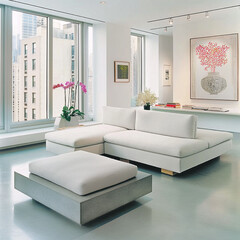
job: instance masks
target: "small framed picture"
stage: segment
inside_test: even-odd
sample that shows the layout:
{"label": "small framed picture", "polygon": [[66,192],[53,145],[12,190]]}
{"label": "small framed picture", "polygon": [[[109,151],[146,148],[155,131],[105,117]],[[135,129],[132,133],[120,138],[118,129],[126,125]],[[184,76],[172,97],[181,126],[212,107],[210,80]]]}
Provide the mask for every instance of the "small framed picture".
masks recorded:
{"label": "small framed picture", "polygon": [[130,63],[128,62],[119,61],[115,61],[114,64],[114,82],[119,83],[128,83],[130,80]]}
{"label": "small framed picture", "polygon": [[171,72],[172,70],[170,65],[164,65],[163,68],[163,74],[162,85],[165,86],[171,86],[172,84],[172,74]]}

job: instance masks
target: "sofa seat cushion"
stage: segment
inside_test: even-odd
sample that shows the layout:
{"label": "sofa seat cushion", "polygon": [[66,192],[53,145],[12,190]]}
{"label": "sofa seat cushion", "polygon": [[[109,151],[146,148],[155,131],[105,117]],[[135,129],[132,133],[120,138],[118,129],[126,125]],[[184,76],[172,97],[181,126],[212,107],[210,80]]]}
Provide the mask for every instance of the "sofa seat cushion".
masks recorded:
{"label": "sofa seat cushion", "polygon": [[208,148],[208,142],[200,139],[194,139],[180,138],[161,135],[149,133],[133,130],[121,132],[115,133],[110,133],[104,136],[104,140],[109,143],[115,144],[123,146],[137,149],[150,152],[171,156],[178,157],[185,157],[202,151]]}
{"label": "sofa seat cushion", "polygon": [[85,126],[56,131],[48,133],[45,135],[45,139],[49,141],[63,145],[77,148],[103,143],[103,136],[108,133],[121,131],[125,131],[127,129],[119,127],[105,124],[99,124],[97,125]]}
{"label": "sofa seat cushion", "polygon": [[98,190],[115,185],[134,177],[137,175],[137,167],[131,164],[130,164],[112,159],[95,154],[82,151],[78,151],[59,155],[37,160],[30,163],[29,166],[29,171],[32,173],[50,181],[80,195],[85,195]]}
{"label": "sofa seat cushion", "polygon": [[233,135],[231,133],[225,132],[211,130],[199,129],[197,131],[197,139],[203,140],[207,142],[208,142],[208,148],[213,147],[221,143],[232,139],[233,137]]}

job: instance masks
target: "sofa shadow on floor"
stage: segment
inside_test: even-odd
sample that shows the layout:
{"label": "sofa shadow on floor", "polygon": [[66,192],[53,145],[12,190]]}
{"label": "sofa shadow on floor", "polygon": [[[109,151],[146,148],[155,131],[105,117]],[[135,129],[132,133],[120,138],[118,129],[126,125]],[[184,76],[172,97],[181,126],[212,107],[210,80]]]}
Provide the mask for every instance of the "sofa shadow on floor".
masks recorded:
{"label": "sofa shadow on floor", "polygon": [[[163,181],[167,181],[168,183],[172,182],[173,185],[175,181],[181,182],[184,184],[195,184],[204,188],[207,186],[210,189],[219,189],[229,184],[231,180],[232,169],[232,165],[229,163],[229,159],[228,155],[223,155],[220,159],[220,157],[215,158],[210,161],[204,163],[184,172],[180,174],[176,174],[175,176],[169,176],[161,173],[160,169],[150,166],[142,164],[130,162],[137,165],[140,171],[152,174],[154,178],[156,175],[162,179]],[[188,180],[191,179],[191,182]]]}

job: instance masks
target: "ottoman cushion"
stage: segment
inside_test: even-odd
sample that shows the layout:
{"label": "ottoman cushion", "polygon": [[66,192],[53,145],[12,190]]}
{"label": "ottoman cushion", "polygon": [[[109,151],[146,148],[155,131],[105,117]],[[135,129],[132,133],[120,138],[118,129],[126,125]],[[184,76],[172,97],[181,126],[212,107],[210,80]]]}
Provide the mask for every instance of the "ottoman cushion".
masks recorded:
{"label": "ottoman cushion", "polygon": [[120,131],[124,131],[127,129],[119,127],[105,124],[97,124],[99,125],[86,126],[68,129],[64,130],[60,130],[48,133],[45,136],[46,140],[63,145],[77,148],[82,147],[103,143],[103,138],[105,134],[112,132]]}
{"label": "ottoman cushion", "polygon": [[136,176],[137,174],[137,167],[131,164],[119,161],[95,154],[82,151],[77,151],[47,158],[41,159],[34,161],[29,164],[29,171],[32,173],[50,181],[80,195],[85,195],[101,189],[109,187],[120,183]]}

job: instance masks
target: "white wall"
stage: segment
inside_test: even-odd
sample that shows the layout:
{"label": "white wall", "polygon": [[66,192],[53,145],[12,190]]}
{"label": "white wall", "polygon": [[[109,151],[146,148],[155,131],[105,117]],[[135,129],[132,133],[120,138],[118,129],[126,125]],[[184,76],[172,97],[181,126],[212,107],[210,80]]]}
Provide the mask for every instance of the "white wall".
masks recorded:
{"label": "white wall", "polygon": [[[166,65],[171,65],[169,66],[173,67],[173,40],[172,36],[160,36],[159,39],[159,102],[163,103],[172,102],[173,100],[173,85],[169,86],[164,86],[162,85],[163,73],[163,66]],[[172,70],[172,74],[173,76],[173,72]]]}
{"label": "white wall", "polygon": [[213,16],[208,19],[204,18],[200,20],[191,22],[184,23],[186,24],[175,25],[173,31],[173,57],[174,61],[173,66],[174,66],[173,70],[174,74],[173,79],[174,79],[173,90],[173,98],[174,102],[179,102],[182,104],[190,104],[225,107],[231,109],[239,109],[240,105],[239,101],[227,101],[205,100],[196,100],[190,99],[190,38],[227,34],[236,33],[240,33],[240,15],[238,11],[228,13],[220,16],[222,17]]}
{"label": "white wall", "polygon": [[114,83],[114,61],[124,61],[131,62],[131,50],[130,31],[129,27],[108,23],[107,26],[107,105],[115,107],[130,107],[131,105],[132,84],[131,81],[128,83]]}
{"label": "white wall", "polygon": [[125,26],[108,23],[106,24],[97,24],[93,26],[93,44],[94,78],[94,102],[95,110],[94,108],[95,115],[94,120],[101,121],[102,117],[102,106],[127,107],[131,107],[131,98],[132,86],[131,81],[128,83],[114,83],[114,61],[124,61],[131,62],[130,35],[130,28]]}

